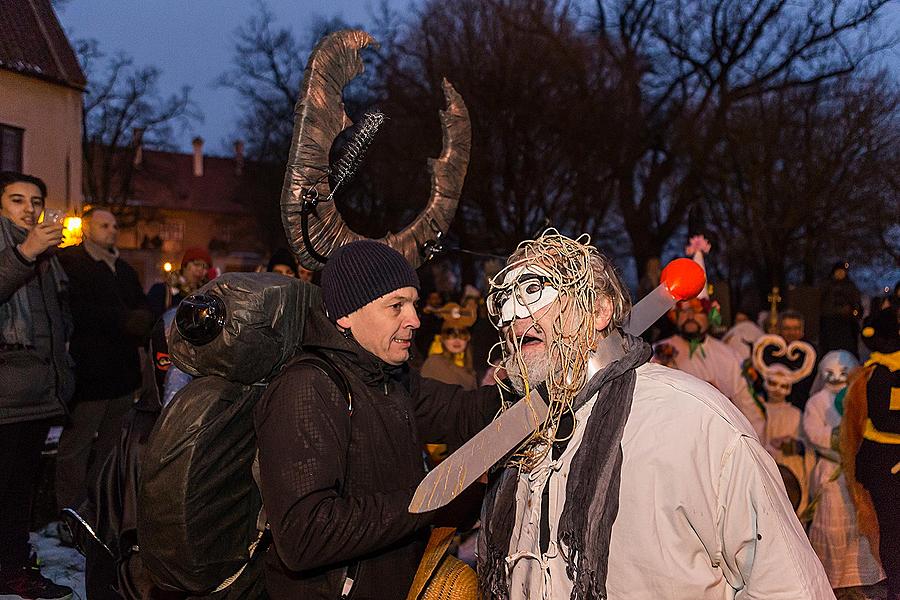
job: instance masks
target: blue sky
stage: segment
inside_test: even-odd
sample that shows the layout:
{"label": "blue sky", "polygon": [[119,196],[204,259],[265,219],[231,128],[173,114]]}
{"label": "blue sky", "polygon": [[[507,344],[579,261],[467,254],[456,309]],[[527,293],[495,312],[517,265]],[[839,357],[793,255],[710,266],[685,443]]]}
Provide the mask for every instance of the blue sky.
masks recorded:
{"label": "blue sky", "polygon": [[[179,133],[175,144],[188,151],[191,139],[198,134],[206,140],[206,149],[209,153],[230,154],[239,112],[236,95],[232,91],[216,87],[215,79],[229,67],[232,56],[233,32],[257,12],[258,3],[251,0],[69,0],[57,8],[59,19],[71,39],[96,38],[103,53],[112,54],[122,51],[134,57],[136,64],[161,68],[160,91],[166,94],[176,93],[185,85],[192,87],[192,97],[204,116],[204,120]],[[267,0],[266,4],[275,17],[276,25],[291,28],[298,35],[305,33],[305,26],[316,17],[329,18],[338,16],[350,24],[366,26],[371,24],[373,11],[378,9],[381,0]],[[410,0],[388,0],[391,10],[409,10]]]}

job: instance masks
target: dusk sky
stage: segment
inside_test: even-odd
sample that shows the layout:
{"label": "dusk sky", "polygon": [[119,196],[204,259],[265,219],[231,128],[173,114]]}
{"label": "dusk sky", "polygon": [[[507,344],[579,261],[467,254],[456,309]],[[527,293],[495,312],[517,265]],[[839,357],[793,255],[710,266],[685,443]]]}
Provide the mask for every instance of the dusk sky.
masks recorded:
{"label": "dusk sky", "polygon": [[[57,8],[58,16],[70,39],[92,38],[97,40],[101,51],[109,55],[122,51],[132,56],[137,65],[157,66],[161,71],[160,91],[166,94],[176,93],[184,84],[192,87],[192,98],[204,115],[204,121],[193,124],[188,131],[180,132],[173,142],[184,150],[190,149],[190,141],[196,134],[206,139],[206,151],[212,154],[230,154],[239,113],[237,94],[214,85],[217,77],[229,67],[233,52],[233,32],[253,15],[258,13],[258,2],[244,0],[69,0]],[[305,33],[304,25],[318,17],[327,18],[338,16],[350,24],[366,26],[372,23],[372,13],[380,4],[380,0],[268,0],[266,4],[274,15],[276,26],[290,28],[299,36]],[[392,10],[407,10],[411,0],[389,0]]]}
{"label": "dusk sky", "polygon": [[[196,134],[206,139],[206,152],[213,154],[230,154],[240,110],[235,92],[215,86],[216,77],[229,68],[233,53],[234,31],[258,11],[259,0],[65,0],[57,9],[62,24],[71,39],[92,38],[97,40],[102,51],[108,55],[123,51],[132,56],[137,65],[151,65],[162,69],[160,91],[166,94],[178,92],[184,84],[192,87],[192,98],[204,116],[204,122],[196,122],[186,131],[179,132],[173,142],[185,151],[190,150],[190,141]],[[309,23],[317,18],[328,18],[338,16],[351,25],[370,26],[373,21],[372,15],[382,0],[266,0],[266,4],[275,17],[275,26],[291,28],[299,38],[303,36]],[[882,26],[900,30],[900,2],[896,2],[885,11],[888,18]],[[880,58],[894,69],[900,69],[900,47],[895,47]],[[420,0],[387,0],[391,10],[409,11]]]}

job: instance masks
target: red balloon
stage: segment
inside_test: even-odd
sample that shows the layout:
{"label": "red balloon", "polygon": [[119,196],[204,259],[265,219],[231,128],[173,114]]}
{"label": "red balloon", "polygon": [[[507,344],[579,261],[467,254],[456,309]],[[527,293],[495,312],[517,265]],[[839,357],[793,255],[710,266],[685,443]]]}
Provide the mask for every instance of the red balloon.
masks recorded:
{"label": "red balloon", "polygon": [[668,263],[661,273],[661,282],[675,299],[679,301],[696,297],[703,289],[706,284],[706,276],[702,267],[689,258],[679,258]]}

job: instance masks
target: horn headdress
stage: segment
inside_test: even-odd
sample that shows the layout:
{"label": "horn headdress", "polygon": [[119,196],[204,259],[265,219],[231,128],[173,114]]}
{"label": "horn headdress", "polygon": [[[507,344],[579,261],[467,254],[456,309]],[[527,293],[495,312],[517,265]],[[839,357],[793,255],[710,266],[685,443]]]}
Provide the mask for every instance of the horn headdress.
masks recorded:
{"label": "horn headdress", "polygon": [[[353,124],[345,112],[341,95],[345,86],[364,70],[359,51],[375,43],[371,36],[361,30],[345,30],[330,34],[321,40],[310,56],[295,113],[295,124],[281,198],[282,220],[290,246],[303,267],[319,271],[333,250],[349,242],[365,238],[348,227],[330,198],[332,191],[329,184],[329,151],[338,135]],[[461,97],[445,79],[442,84],[447,108],[440,112],[443,134],[443,148],[440,157],[428,161],[431,178],[431,193],[426,207],[413,222],[397,234],[389,233],[379,240],[401,253],[415,269],[427,258],[429,246],[434,246],[447,231],[455,214],[468,164],[471,142],[471,128],[467,109]],[[303,220],[307,220],[307,234],[304,234]]]}

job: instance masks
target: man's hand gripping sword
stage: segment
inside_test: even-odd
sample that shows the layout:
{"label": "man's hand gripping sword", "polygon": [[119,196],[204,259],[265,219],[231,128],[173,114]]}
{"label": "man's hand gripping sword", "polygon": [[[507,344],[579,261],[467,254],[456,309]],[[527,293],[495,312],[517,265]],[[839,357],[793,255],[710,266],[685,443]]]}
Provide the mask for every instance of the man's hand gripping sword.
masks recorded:
{"label": "man's hand gripping sword", "polygon": [[[537,429],[547,417],[549,408],[536,389],[509,408],[428,474],[419,485],[409,506],[410,513],[421,513],[431,511],[446,505]],[[661,274],[661,284],[632,307],[628,322],[623,328],[625,332],[638,336],[679,301],[696,297],[706,284],[705,274],[698,264],[688,258],[679,258],[669,263]],[[622,339],[618,332],[614,332],[599,342],[592,359],[605,366],[622,354]]]}

